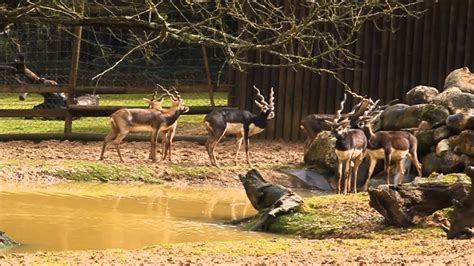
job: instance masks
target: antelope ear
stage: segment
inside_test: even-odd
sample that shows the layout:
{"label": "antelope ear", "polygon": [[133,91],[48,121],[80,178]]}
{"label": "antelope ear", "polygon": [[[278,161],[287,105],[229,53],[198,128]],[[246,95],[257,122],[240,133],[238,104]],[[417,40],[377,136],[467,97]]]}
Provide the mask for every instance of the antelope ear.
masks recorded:
{"label": "antelope ear", "polygon": [[152,101],[150,99],[144,98],[142,99],[148,103],[151,103]]}

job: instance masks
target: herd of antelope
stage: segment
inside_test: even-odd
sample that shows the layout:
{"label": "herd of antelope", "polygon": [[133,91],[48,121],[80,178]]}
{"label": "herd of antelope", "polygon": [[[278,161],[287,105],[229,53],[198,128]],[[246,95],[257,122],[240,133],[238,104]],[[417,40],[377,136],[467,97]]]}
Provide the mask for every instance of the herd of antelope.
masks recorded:
{"label": "herd of antelope", "polygon": [[[369,168],[363,191],[367,189],[377,161],[383,159],[387,178],[387,184],[390,184],[390,165],[392,161],[397,162],[400,175],[399,184],[403,182],[404,170],[404,159],[407,155],[415,167],[419,176],[421,176],[421,165],[417,158],[417,140],[411,133],[404,131],[379,131],[374,133],[371,125],[384,108],[369,98],[363,97],[347,89],[344,97],[336,114],[315,114],[305,117],[302,121],[300,126],[307,137],[305,141],[304,152],[308,150],[318,134],[326,129],[336,138],[335,149],[337,160],[337,193],[357,192],[357,172],[365,156],[369,158]],[[124,161],[120,151],[120,144],[129,132],[150,132],[150,140],[151,144],[149,157],[152,161],[156,161],[156,146],[158,135],[162,141],[162,161],[168,157],[171,161],[171,148],[176,129],[179,115],[190,111],[174,86],[171,91],[157,84],[164,92],[158,99],[156,90],[152,99],[143,99],[149,103],[148,108],[138,109],[131,109],[123,108],[115,112],[110,116],[111,130],[105,138],[99,159],[104,160],[104,154],[108,144],[112,143],[116,148],[120,161]],[[267,120],[275,118],[274,91],[271,87],[268,103],[258,88],[254,86],[257,96],[255,103],[261,110],[257,115],[247,111],[228,108],[214,110],[205,116],[203,124],[209,135],[205,145],[210,161],[213,166],[219,167],[214,151],[220,140],[227,135],[235,135],[237,140],[237,148],[234,159],[236,165],[242,141],[244,141],[247,163],[251,165],[249,150],[249,138],[261,132],[266,128]],[[341,114],[347,98],[347,92],[360,101],[348,114]],[[167,95],[171,101],[171,107],[163,109],[162,104]]]}

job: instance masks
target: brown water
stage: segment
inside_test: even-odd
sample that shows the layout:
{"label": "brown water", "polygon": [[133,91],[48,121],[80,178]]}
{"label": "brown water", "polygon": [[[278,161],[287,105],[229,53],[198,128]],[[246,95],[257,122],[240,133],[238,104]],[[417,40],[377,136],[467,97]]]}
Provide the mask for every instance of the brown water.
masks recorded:
{"label": "brown water", "polygon": [[168,188],[161,186],[146,185],[141,186],[98,184],[82,184],[74,183],[39,189],[0,189],[0,229],[23,245],[1,252],[6,253],[21,252],[103,249],[117,248],[124,249],[134,249],[156,244],[199,241],[219,241],[253,239],[272,237],[269,235],[243,231],[236,227],[222,225],[222,221],[245,217],[256,213],[245,196],[243,189],[201,188]]}

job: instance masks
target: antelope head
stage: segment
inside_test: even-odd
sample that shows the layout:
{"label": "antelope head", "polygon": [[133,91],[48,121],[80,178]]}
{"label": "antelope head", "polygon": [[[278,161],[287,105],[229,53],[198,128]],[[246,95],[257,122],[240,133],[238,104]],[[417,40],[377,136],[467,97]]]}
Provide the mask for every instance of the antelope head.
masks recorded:
{"label": "antelope head", "polygon": [[362,116],[359,117],[356,123],[356,126],[361,129],[365,127],[369,127],[371,123],[376,120],[383,110],[383,107],[377,106],[380,100],[377,100],[377,101],[370,105],[367,109]]}
{"label": "antelope head", "polygon": [[257,98],[255,101],[256,105],[259,107],[261,112],[266,115],[268,120],[274,118],[275,116],[275,112],[274,114],[275,109],[274,104],[274,92],[273,87],[271,88],[270,93],[269,99],[269,103],[267,103],[263,95],[261,94],[259,89],[254,85],[253,88],[256,90],[257,94]]}
{"label": "antelope head", "polygon": [[[150,109],[154,109],[159,110],[163,109],[162,106],[164,99],[167,95],[166,93],[162,94],[161,96],[157,98],[158,92],[158,90],[155,90],[151,99],[145,98],[142,99],[147,102]],[[158,88],[160,85],[157,84]]]}
{"label": "antelope head", "polygon": [[331,131],[333,135],[337,136],[346,133],[350,126],[350,121],[347,117],[343,119],[340,118],[342,117],[341,113],[344,108],[344,104],[347,99],[347,95],[348,94],[344,93],[344,97],[340,104],[340,108],[337,110],[333,120],[325,120],[331,127]]}

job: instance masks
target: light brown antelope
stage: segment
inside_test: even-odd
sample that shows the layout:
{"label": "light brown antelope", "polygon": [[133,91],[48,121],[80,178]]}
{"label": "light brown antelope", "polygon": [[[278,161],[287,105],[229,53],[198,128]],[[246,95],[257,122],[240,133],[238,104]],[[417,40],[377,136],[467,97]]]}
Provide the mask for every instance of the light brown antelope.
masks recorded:
{"label": "light brown antelope", "polygon": [[237,165],[237,159],[242,142],[244,139],[247,162],[251,166],[249,151],[249,137],[257,134],[263,131],[267,124],[267,120],[274,118],[274,92],[272,87],[270,92],[269,103],[267,103],[257,87],[253,86],[257,93],[258,100],[255,100],[256,105],[260,108],[260,114],[254,114],[246,110],[224,109],[214,110],[207,115],[204,120],[204,125],[208,132],[209,136],[205,144],[212,165],[219,167],[214,151],[219,141],[226,135],[236,135],[237,141],[237,149],[234,161]]}
{"label": "light brown antelope", "polygon": [[380,112],[380,110],[374,110],[375,105],[365,112],[363,116],[360,117],[356,125],[363,130],[368,140],[366,153],[370,160],[368,175],[364,186],[364,190],[367,190],[368,186],[376,164],[377,160],[384,159],[384,168],[387,174],[386,179],[387,184],[390,184],[390,165],[392,161],[396,161],[398,165],[400,176],[398,183],[399,184],[403,183],[404,173],[404,159],[407,155],[415,167],[419,176],[421,176],[421,165],[417,158],[417,138],[412,134],[405,131],[379,131],[374,133],[372,129],[371,122],[376,119],[377,116]]}
{"label": "light brown antelope", "polygon": [[[162,110],[150,109],[131,109],[123,108],[116,111],[110,116],[111,126],[111,130],[104,140],[100,158],[102,161],[104,158],[104,153],[107,146],[111,141],[115,145],[121,162],[124,162],[120,150],[120,144],[125,137],[131,132],[151,132],[150,137],[151,146],[149,158],[153,161],[156,161],[156,145],[157,137],[160,131],[167,130],[174,124],[181,114],[189,111],[189,108],[183,103],[175,110],[165,114]],[[166,143],[167,139],[165,137],[162,141]]]}
{"label": "light brown antelope", "polygon": [[[362,162],[367,144],[367,139],[363,131],[359,129],[350,129],[350,121],[347,117],[341,120],[341,113],[344,107],[344,103],[348,95],[345,93],[339,109],[334,117],[333,121],[328,120],[327,123],[331,125],[331,133],[336,138],[335,149],[337,160],[337,169],[338,181],[337,194],[341,193],[346,194],[349,190],[355,193],[357,192],[357,172],[359,167]],[[344,166],[344,182],[341,190],[341,184],[343,173],[343,164]],[[351,177],[352,179],[352,190],[351,187]]]}
{"label": "light brown antelope", "polygon": [[[178,123],[177,120],[167,128],[160,131],[160,136],[162,140],[162,159],[163,161],[168,153],[169,157],[168,158],[171,162],[171,148],[176,131],[177,125]],[[166,93],[170,96],[171,104],[170,108],[162,108],[161,110],[163,114],[167,115],[171,114],[176,111],[185,104],[176,88],[172,87],[173,89],[173,94],[163,88],[162,89],[166,91]]]}

